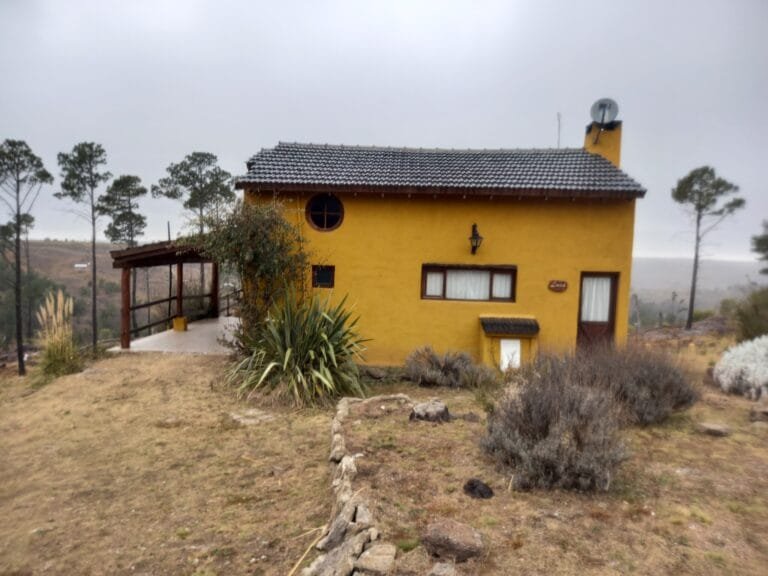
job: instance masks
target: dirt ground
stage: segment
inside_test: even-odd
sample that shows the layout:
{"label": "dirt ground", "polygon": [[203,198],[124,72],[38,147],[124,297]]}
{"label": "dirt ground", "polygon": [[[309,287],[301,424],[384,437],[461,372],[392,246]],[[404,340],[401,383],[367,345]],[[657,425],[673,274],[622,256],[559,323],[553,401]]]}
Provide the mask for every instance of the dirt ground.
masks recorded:
{"label": "dirt ground", "polygon": [[326,523],[329,512],[328,466],[329,414],[320,411],[295,413],[280,408],[264,409],[270,420],[239,427],[228,415],[249,409],[248,405],[237,401],[221,383],[225,358],[142,354],[125,355],[99,361],[81,374],[61,378],[36,391],[6,370],[0,374],[0,575],[45,574],[80,575],[116,574],[177,575],[287,574],[318,532],[306,532]]}
{"label": "dirt ground", "polygon": [[[488,550],[484,558],[459,566],[459,573],[491,575],[516,574],[566,575],[581,574],[713,574],[765,575],[768,569],[768,430],[749,423],[749,401],[702,386],[703,398],[697,405],[660,426],[628,429],[623,435],[632,455],[621,467],[609,493],[593,495],[561,491],[516,492],[509,490],[509,477],[495,468],[478,447],[486,426],[485,414],[472,393],[394,386],[391,391],[404,392],[414,398],[441,397],[456,416],[471,412],[482,417],[477,422],[460,418],[444,424],[409,422],[407,410],[389,411],[375,405],[358,416],[347,437],[348,450],[363,453],[355,486],[370,497],[382,536],[398,545],[398,574],[426,574],[432,565],[418,539],[428,523],[438,518],[451,518],[471,525],[482,533]],[[678,349],[697,379],[726,343],[717,339],[700,339],[692,343],[665,342]],[[463,484],[472,477],[483,479],[496,493],[490,500],[473,500],[462,492]],[[731,428],[731,435],[722,439],[703,435],[696,429],[700,421],[722,422]]]}
{"label": "dirt ground", "polygon": [[[5,371],[0,378],[0,575],[64,574],[229,575],[287,574],[318,534],[328,518],[330,498],[327,458],[331,412],[259,407],[250,426],[236,425],[230,416],[256,407],[237,401],[221,382],[226,358],[142,354],[119,356],[97,362],[83,373],[59,379],[38,390]],[[589,495],[559,491],[521,493],[508,490],[508,478],[484,457],[477,444],[486,427],[480,399],[468,391],[423,390],[401,383],[379,384],[371,393],[405,392],[415,398],[442,397],[454,414],[475,413],[480,419],[458,419],[446,424],[408,423],[406,414],[382,411],[351,420],[348,447],[363,453],[354,487],[368,491],[383,538],[398,544],[398,574],[425,574],[431,564],[418,540],[423,527],[434,518],[449,517],[471,524],[483,534],[488,550],[484,558],[459,567],[459,574],[766,574],[768,552],[768,432],[748,422],[749,402],[703,386],[703,401],[662,426],[629,429],[624,435],[631,452],[607,494]],[[697,381],[727,343],[722,337],[663,341],[662,345],[683,355]],[[497,495],[486,501],[470,500],[461,490],[469,477],[478,477],[491,484]],[[695,426],[704,419],[729,424],[732,435],[719,439],[700,434]]]}

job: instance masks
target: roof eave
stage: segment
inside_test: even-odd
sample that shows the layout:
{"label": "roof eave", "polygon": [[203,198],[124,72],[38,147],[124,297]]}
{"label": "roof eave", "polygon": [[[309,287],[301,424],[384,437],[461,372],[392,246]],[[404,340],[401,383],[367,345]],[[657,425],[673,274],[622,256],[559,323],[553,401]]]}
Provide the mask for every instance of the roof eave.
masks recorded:
{"label": "roof eave", "polygon": [[269,182],[255,182],[244,179],[237,179],[235,189],[259,189],[275,192],[329,192],[336,193],[405,195],[428,196],[433,195],[438,196],[536,198],[582,198],[615,200],[620,199],[629,200],[645,197],[646,189],[627,190],[595,189],[537,188],[472,187],[427,186],[362,185],[358,184],[304,183]]}

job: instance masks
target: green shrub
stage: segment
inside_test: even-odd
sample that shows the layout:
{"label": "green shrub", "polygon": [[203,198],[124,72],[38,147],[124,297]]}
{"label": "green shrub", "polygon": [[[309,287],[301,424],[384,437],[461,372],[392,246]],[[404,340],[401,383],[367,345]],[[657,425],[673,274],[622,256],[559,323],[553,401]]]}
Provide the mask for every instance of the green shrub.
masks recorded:
{"label": "green shrub", "polygon": [[41,372],[47,377],[56,377],[77,372],[81,369],[81,361],[73,338],[72,323],[73,299],[65,296],[60,289],[55,296],[52,291],[48,294],[44,302],[37,311],[37,319],[40,327],[39,340],[42,350],[40,358]]}
{"label": "green shrub", "polygon": [[442,356],[438,355],[430,346],[424,346],[411,353],[406,360],[405,371],[407,378],[418,385],[427,387],[438,386],[454,388],[485,388],[494,386],[499,380],[499,372],[484,365],[475,364],[470,356],[463,352],[448,352]]}
{"label": "green shrub", "polygon": [[522,490],[536,487],[590,490],[608,490],[616,468],[624,458],[625,452],[619,437],[619,409],[613,395],[602,389],[584,385],[573,378],[571,357],[542,357],[510,374],[511,383],[488,417],[488,431],[482,442],[482,447],[501,467],[514,469],[513,488]]}
{"label": "green shrub", "polygon": [[693,321],[698,322],[709,318],[715,315],[715,310],[700,310],[698,309],[693,311]]}
{"label": "green shrub", "polygon": [[333,398],[344,395],[363,396],[365,391],[359,377],[356,361],[362,360],[363,341],[355,331],[356,319],[352,319],[350,312],[344,309],[346,298],[333,307],[328,299],[323,303],[317,298],[302,299],[295,290],[287,290],[285,298],[273,306],[269,318],[254,329],[254,340],[249,343],[250,356],[233,366],[229,374],[229,382],[239,382],[239,393],[261,392],[288,399],[296,406],[323,404]]}
{"label": "green shrub", "polygon": [[241,327],[236,336],[241,347],[246,349],[249,341],[255,340],[263,322],[272,306],[279,301],[286,283],[300,287],[308,275],[308,258],[304,248],[307,241],[302,238],[299,227],[287,221],[283,204],[277,201],[251,203],[238,201],[222,214],[217,211],[204,219],[206,233],[181,239],[178,244],[200,247],[205,254],[221,264],[224,270],[237,273],[244,296],[240,303]]}
{"label": "green shrub", "polygon": [[763,335],[768,334],[768,287],[753,292],[742,302],[738,306],[736,312],[736,318],[738,329],[737,338],[738,342],[752,340]]}

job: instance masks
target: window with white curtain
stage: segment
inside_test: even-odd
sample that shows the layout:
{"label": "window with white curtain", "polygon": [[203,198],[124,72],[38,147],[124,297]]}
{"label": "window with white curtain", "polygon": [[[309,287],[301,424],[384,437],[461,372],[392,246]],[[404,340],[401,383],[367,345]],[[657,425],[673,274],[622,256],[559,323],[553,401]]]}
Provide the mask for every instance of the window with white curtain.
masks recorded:
{"label": "window with white curtain", "polygon": [[610,322],[610,317],[612,282],[612,278],[605,276],[585,276],[582,278],[581,299],[581,321],[586,322]]}
{"label": "window with white curtain", "polygon": [[497,299],[511,299],[512,295],[512,273],[505,273],[497,272],[493,274],[492,298]]}
{"label": "window with white curtain", "polygon": [[446,282],[445,297],[448,299],[471,300],[488,300],[489,294],[491,275],[490,271],[480,270],[452,270],[450,269],[446,271]]}
{"label": "window with white curtain", "polygon": [[444,278],[444,273],[441,271],[431,271],[426,273],[425,296],[442,298],[443,294]]}
{"label": "window with white curtain", "polygon": [[496,300],[507,301],[514,301],[514,291],[516,271],[514,266],[462,266],[440,265],[425,265],[422,269],[422,298],[433,299],[484,301]]}

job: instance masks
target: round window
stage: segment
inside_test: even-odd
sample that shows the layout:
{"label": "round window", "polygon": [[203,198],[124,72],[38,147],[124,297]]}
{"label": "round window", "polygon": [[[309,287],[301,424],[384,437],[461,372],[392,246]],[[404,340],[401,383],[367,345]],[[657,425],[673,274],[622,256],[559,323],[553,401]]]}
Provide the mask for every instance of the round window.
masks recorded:
{"label": "round window", "polygon": [[334,230],[340,226],[343,219],[344,211],[342,203],[339,198],[331,194],[323,194],[314,195],[308,202],[306,208],[306,217],[310,224],[316,229],[326,231]]}

